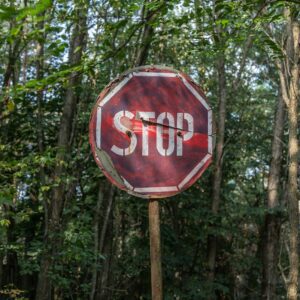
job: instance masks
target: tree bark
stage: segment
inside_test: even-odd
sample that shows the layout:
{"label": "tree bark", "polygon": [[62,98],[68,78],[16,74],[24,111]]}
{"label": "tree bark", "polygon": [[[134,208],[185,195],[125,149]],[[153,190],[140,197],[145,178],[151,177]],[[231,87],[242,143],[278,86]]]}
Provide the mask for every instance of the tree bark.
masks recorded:
{"label": "tree bark", "polygon": [[[220,204],[221,192],[222,170],[222,160],[224,144],[225,127],[226,109],[226,90],[225,67],[225,61],[224,56],[222,53],[217,62],[218,82],[219,98],[218,119],[218,125],[217,140],[215,160],[215,165],[213,179],[212,206],[212,213],[215,217],[218,213]],[[215,267],[217,244],[217,236],[210,236],[208,240],[208,279],[212,286],[215,276]]]}
{"label": "tree bark", "polygon": [[[212,190],[212,213],[214,217],[218,215],[221,198],[222,167],[223,161],[223,154],[225,131],[226,107],[226,102],[227,94],[226,83],[225,56],[224,49],[222,49],[224,40],[222,36],[223,30],[221,26],[217,25],[214,34],[214,41],[216,48],[220,48],[216,64],[216,68],[218,77],[218,108],[217,125],[216,144],[216,148],[214,160],[215,160],[213,175]],[[214,299],[216,296],[213,289],[213,285],[215,280],[216,256],[217,246],[217,236],[213,235],[208,236],[207,253],[207,269],[208,273],[207,277],[209,285],[209,299]],[[214,0],[214,15],[216,21],[218,18],[218,13],[216,10],[216,3]]]}
{"label": "tree bark", "polygon": [[[95,232],[95,239],[97,233],[97,243],[95,243],[95,250],[96,262],[94,270],[92,286],[92,291],[90,295],[90,300],[107,300],[111,298],[111,291],[110,286],[112,257],[113,255],[112,251],[113,241],[113,214],[112,212],[114,204],[115,192],[115,188],[111,184],[107,184],[107,182],[102,182],[99,189],[98,201],[99,207],[98,214],[95,216],[96,220],[96,224],[97,228]],[[100,253],[104,258],[100,269],[99,266],[100,262],[98,257]]]}
{"label": "tree bark", "polygon": [[[6,93],[10,86],[11,80],[14,86],[16,85],[16,80],[15,76],[16,72],[16,64],[19,57],[19,50],[21,43],[21,38],[19,37],[12,42],[14,43],[9,43],[8,54],[8,60],[3,77],[1,98],[0,107],[0,126],[1,128],[2,115],[9,100],[9,97]],[[0,253],[0,288],[6,284],[14,284],[15,286],[19,286],[20,280],[20,271],[19,269],[17,252],[13,249],[7,249],[5,254]],[[13,205],[9,205],[3,204],[0,208],[9,220],[11,222],[7,228],[6,236],[8,245],[13,244],[16,240],[15,231],[14,233],[15,221],[12,215],[14,214],[15,198],[13,201]],[[10,30],[16,25],[13,18],[9,25]],[[4,131],[4,139],[0,142],[5,143],[5,141],[8,137],[6,131]],[[15,3],[11,1],[10,7],[13,7]],[[24,0],[24,7],[27,7],[27,2]],[[3,261],[6,257],[6,267],[3,262]],[[23,28],[21,27],[20,33],[22,33]],[[2,275],[6,273],[5,277]]]}
{"label": "tree bark", "polygon": [[[13,43],[9,43],[8,52],[8,60],[3,77],[1,92],[0,113],[0,122],[4,119],[3,112],[4,112],[9,101],[9,97],[8,93],[11,82],[11,80],[14,86],[16,84],[16,80],[15,76],[16,72],[16,65],[19,57],[20,51],[21,41],[21,34],[23,30],[23,27],[21,27],[19,36],[14,39]],[[10,30],[16,25],[14,20],[13,18],[9,25]],[[15,3],[12,0],[10,6],[14,7]],[[27,6],[27,2],[25,1],[24,0],[24,4],[25,8]],[[2,125],[1,122],[0,125]]]}
{"label": "tree bark", "polygon": [[[6,277],[7,279],[7,283],[5,284],[12,284],[17,287],[21,286],[20,285],[20,267],[19,267],[17,251],[13,249],[8,249],[6,255],[7,263],[6,267],[7,271]],[[7,229],[7,244],[9,245],[13,245],[17,240],[15,228],[15,218],[14,220],[15,210],[14,205],[9,205],[5,206],[5,208],[6,213],[7,211],[7,216],[10,223]]]}
{"label": "tree bark", "polygon": [[[58,234],[61,229],[61,217],[64,203],[65,185],[60,181],[65,172],[64,162],[68,160],[68,155],[70,148],[70,142],[73,122],[78,98],[78,94],[76,91],[77,86],[80,84],[81,78],[80,74],[74,72],[69,75],[68,85],[65,102],[63,107],[63,111],[60,124],[57,147],[56,164],[53,176],[55,181],[58,181],[58,186],[54,189],[51,203],[49,209],[49,220],[47,225],[48,231],[45,237],[44,244],[47,248],[42,256],[39,276],[36,294],[36,299],[43,300],[51,299],[51,292],[52,288],[50,279],[48,274],[53,262],[53,257],[57,253],[59,244],[58,239]],[[87,10],[88,6],[85,2],[80,8],[79,3],[76,7],[77,20],[74,25],[70,43],[69,61],[70,65],[76,65],[80,64],[85,43],[87,30],[86,21],[87,23]]]}
{"label": "tree bark", "polygon": [[103,197],[102,184],[100,183],[98,194],[98,196],[95,213],[94,230],[94,255],[95,261],[92,272],[91,290],[90,295],[90,300],[94,300],[95,292],[96,292],[96,288],[98,273],[98,267],[99,261],[98,257],[99,253],[99,235],[100,227],[101,213],[101,209],[103,201]]}
{"label": "tree bark", "polygon": [[265,216],[263,233],[262,258],[263,267],[262,274],[262,299],[266,299],[271,300],[276,299],[276,287],[277,275],[278,253],[280,233],[280,217],[278,213],[279,203],[280,181],[280,177],[282,158],[284,124],[285,116],[285,105],[281,93],[278,98],[277,110],[275,118],[273,139],[272,144],[272,157],[270,165],[270,171],[268,179],[268,184],[267,205],[268,211]]}
{"label": "tree bark", "polygon": [[10,79],[11,80],[14,73],[15,73],[16,63],[18,57],[19,51],[19,47],[21,42],[20,38],[19,38],[15,40],[14,44],[9,46],[9,52],[8,63],[4,74],[2,87],[2,91],[5,92],[5,90],[9,87],[10,83]]}
{"label": "tree bark", "polygon": [[[37,25],[38,29],[42,32],[39,37],[37,41],[36,52],[36,78],[38,81],[44,79],[44,42],[46,35],[44,32],[44,25],[45,11],[40,15],[41,19]],[[44,116],[43,112],[44,90],[39,90],[36,92],[37,106],[37,141],[39,154],[43,156],[44,148],[44,129],[43,120]],[[44,209],[44,235],[46,236],[48,232],[48,205],[45,193],[39,192],[42,193],[38,196],[41,196]],[[46,184],[45,169],[43,166],[40,166],[39,175],[40,173],[40,186],[44,186]]]}
{"label": "tree bark", "polygon": [[[227,97],[225,61],[225,50],[223,49],[225,42],[224,35],[225,31],[222,26],[216,25],[215,30],[213,33],[215,47],[220,49],[216,64],[216,68],[218,77],[218,111],[217,124],[216,145],[216,149],[214,157],[215,164],[214,167],[212,183],[213,188],[212,193],[212,213],[215,218],[218,215],[221,199],[222,170],[225,133],[225,128]],[[213,235],[208,236],[207,253],[207,272],[208,270],[207,278],[211,289],[210,294],[210,298],[215,298],[215,294],[212,289],[215,278],[217,243],[217,237]],[[239,87],[242,82],[241,77],[245,67],[247,57],[253,42],[253,36],[249,36],[245,41],[240,62],[240,66],[235,80],[231,83],[232,89],[232,94],[236,93]],[[202,32],[201,25],[201,16],[198,11],[198,9],[201,5],[205,5],[202,1],[194,0],[194,6],[196,14],[196,21],[197,29],[200,33]],[[219,17],[216,8],[217,2],[213,0],[214,8],[214,14],[215,22]]]}
{"label": "tree bark", "polygon": [[141,45],[138,51],[136,59],[134,64],[137,68],[137,66],[141,66],[145,64],[148,56],[148,53],[150,45],[154,32],[154,28],[151,23],[157,17],[159,11],[157,8],[154,12],[148,9],[144,6],[142,11],[143,13],[141,14],[144,14],[146,9],[145,24],[143,30],[142,36]]}
{"label": "tree bark", "polygon": [[[37,97],[37,106],[38,112],[37,117],[38,129],[37,127],[38,145],[39,151],[41,154],[44,150],[44,142],[43,121],[43,112],[42,108],[44,92],[43,90],[39,90],[38,89],[36,99]],[[44,76],[44,42],[45,34],[41,34],[40,39],[39,38],[37,42],[36,53],[36,79],[38,80],[42,80]],[[44,21],[45,13],[43,13],[40,17],[42,18],[40,22],[38,22],[38,26],[37,26],[39,30],[43,31],[44,27]]]}
{"label": "tree bark", "polygon": [[290,74],[289,94],[290,96],[288,109],[289,125],[289,136],[288,151],[289,155],[288,182],[288,206],[289,210],[290,232],[289,236],[290,250],[289,258],[290,262],[289,278],[287,296],[288,300],[296,300],[298,292],[298,280],[299,260],[298,245],[299,215],[298,199],[297,195],[298,191],[297,181],[298,161],[299,150],[297,134],[298,124],[298,108],[299,86],[299,69],[300,27],[299,21],[293,19],[291,10],[287,10],[288,26],[288,42],[287,53],[289,61],[291,61]]}

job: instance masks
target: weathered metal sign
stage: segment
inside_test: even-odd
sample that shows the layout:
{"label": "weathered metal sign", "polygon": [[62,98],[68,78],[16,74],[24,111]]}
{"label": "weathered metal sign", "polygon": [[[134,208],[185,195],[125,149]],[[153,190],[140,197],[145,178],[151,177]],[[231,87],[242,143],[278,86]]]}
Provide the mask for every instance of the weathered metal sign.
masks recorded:
{"label": "weathered metal sign", "polygon": [[188,188],[196,181],[211,162],[212,152],[212,112],[205,98],[203,91],[186,75],[170,68],[154,66],[147,66],[134,69],[129,71],[110,83],[101,93],[92,112],[90,123],[90,143],[95,160],[104,173],[112,183],[131,194],[145,198],[159,198],[174,195]]}

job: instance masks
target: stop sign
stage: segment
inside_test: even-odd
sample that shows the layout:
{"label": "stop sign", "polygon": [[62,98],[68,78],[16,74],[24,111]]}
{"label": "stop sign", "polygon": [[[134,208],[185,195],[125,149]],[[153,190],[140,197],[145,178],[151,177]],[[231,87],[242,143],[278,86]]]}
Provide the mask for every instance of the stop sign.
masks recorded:
{"label": "stop sign", "polygon": [[212,152],[212,111],[207,103],[203,91],[187,75],[166,67],[151,66],[137,68],[129,71],[110,83],[101,93],[92,112],[90,123],[90,143],[94,157],[99,167],[112,183],[131,194],[145,198],[159,198],[174,195],[190,187],[201,175],[211,162]]}

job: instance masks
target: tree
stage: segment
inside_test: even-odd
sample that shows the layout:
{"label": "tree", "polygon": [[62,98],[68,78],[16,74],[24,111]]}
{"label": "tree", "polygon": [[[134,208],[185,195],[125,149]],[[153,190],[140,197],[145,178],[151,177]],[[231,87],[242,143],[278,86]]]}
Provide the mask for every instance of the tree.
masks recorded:
{"label": "tree", "polygon": [[285,10],[285,16],[287,20],[287,34],[285,47],[286,55],[285,60],[281,62],[277,60],[277,64],[283,96],[288,108],[289,130],[289,138],[288,149],[289,157],[288,180],[288,200],[290,233],[289,237],[290,245],[290,252],[289,254],[290,266],[288,282],[287,299],[297,299],[298,291],[298,264],[299,260],[298,247],[299,210],[298,203],[298,182],[297,184],[298,169],[299,151],[297,134],[298,126],[298,108],[299,86],[299,51],[300,26],[297,14],[293,8],[287,7]]}
{"label": "tree", "polygon": [[[76,90],[80,83],[81,77],[79,73],[75,71],[70,74],[68,80],[68,85],[65,98],[58,136],[56,162],[53,177],[58,186],[53,189],[53,194],[50,206],[49,211],[45,210],[47,226],[46,227],[45,245],[49,246],[42,258],[36,295],[37,299],[51,299],[51,283],[49,275],[51,268],[53,258],[58,254],[60,242],[58,237],[61,230],[61,220],[65,198],[65,184],[62,180],[63,175],[66,171],[64,164],[69,153],[71,144],[73,124],[78,98],[78,93]],[[82,57],[86,41],[87,27],[87,14],[88,6],[86,2],[79,1],[75,3],[75,21],[70,43],[69,62],[71,66],[76,66],[80,64]],[[83,4],[84,9],[81,8]]]}
{"label": "tree", "polygon": [[164,299],[266,299],[283,298],[296,299],[298,270],[297,259],[297,162],[297,105],[299,90],[299,53],[297,32],[299,27],[299,4],[295,1],[197,0],[193,1],[129,0],[124,1],[74,0],[61,1],[37,0],[4,1],[0,6],[0,83],[1,87],[0,114],[0,298],[47,299],[147,299],[151,298],[148,213],[147,202],[117,190],[109,183],[93,161],[88,140],[88,127],[91,110],[99,93],[109,82],[128,69],[141,64],[162,64],[184,71],[203,87],[212,108],[216,126],[212,136],[217,138],[213,164],[191,188],[172,198],[160,200]]}
{"label": "tree", "polygon": [[278,254],[281,220],[279,199],[280,195],[280,174],[282,162],[283,135],[285,116],[285,108],[282,95],[279,92],[277,108],[274,125],[274,133],[272,143],[272,155],[268,180],[267,208],[268,210],[265,217],[265,224],[263,228],[263,235],[264,237],[262,253],[263,257],[263,268],[262,297],[265,299],[274,299],[276,296],[276,285],[278,278],[277,266],[278,264]]}

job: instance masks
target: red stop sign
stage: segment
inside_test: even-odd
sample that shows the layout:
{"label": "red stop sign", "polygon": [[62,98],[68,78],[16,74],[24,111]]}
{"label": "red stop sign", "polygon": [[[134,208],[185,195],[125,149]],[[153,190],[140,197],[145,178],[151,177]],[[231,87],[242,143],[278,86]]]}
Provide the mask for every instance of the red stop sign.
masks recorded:
{"label": "red stop sign", "polygon": [[98,165],[112,183],[131,194],[145,198],[159,198],[174,195],[190,187],[201,175],[211,162],[212,152],[212,112],[206,101],[203,91],[189,77],[182,73],[166,67],[154,67],[150,66],[131,70],[110,83],[101,93],[92,112],[90,123],[90,143],[94,157]]}

